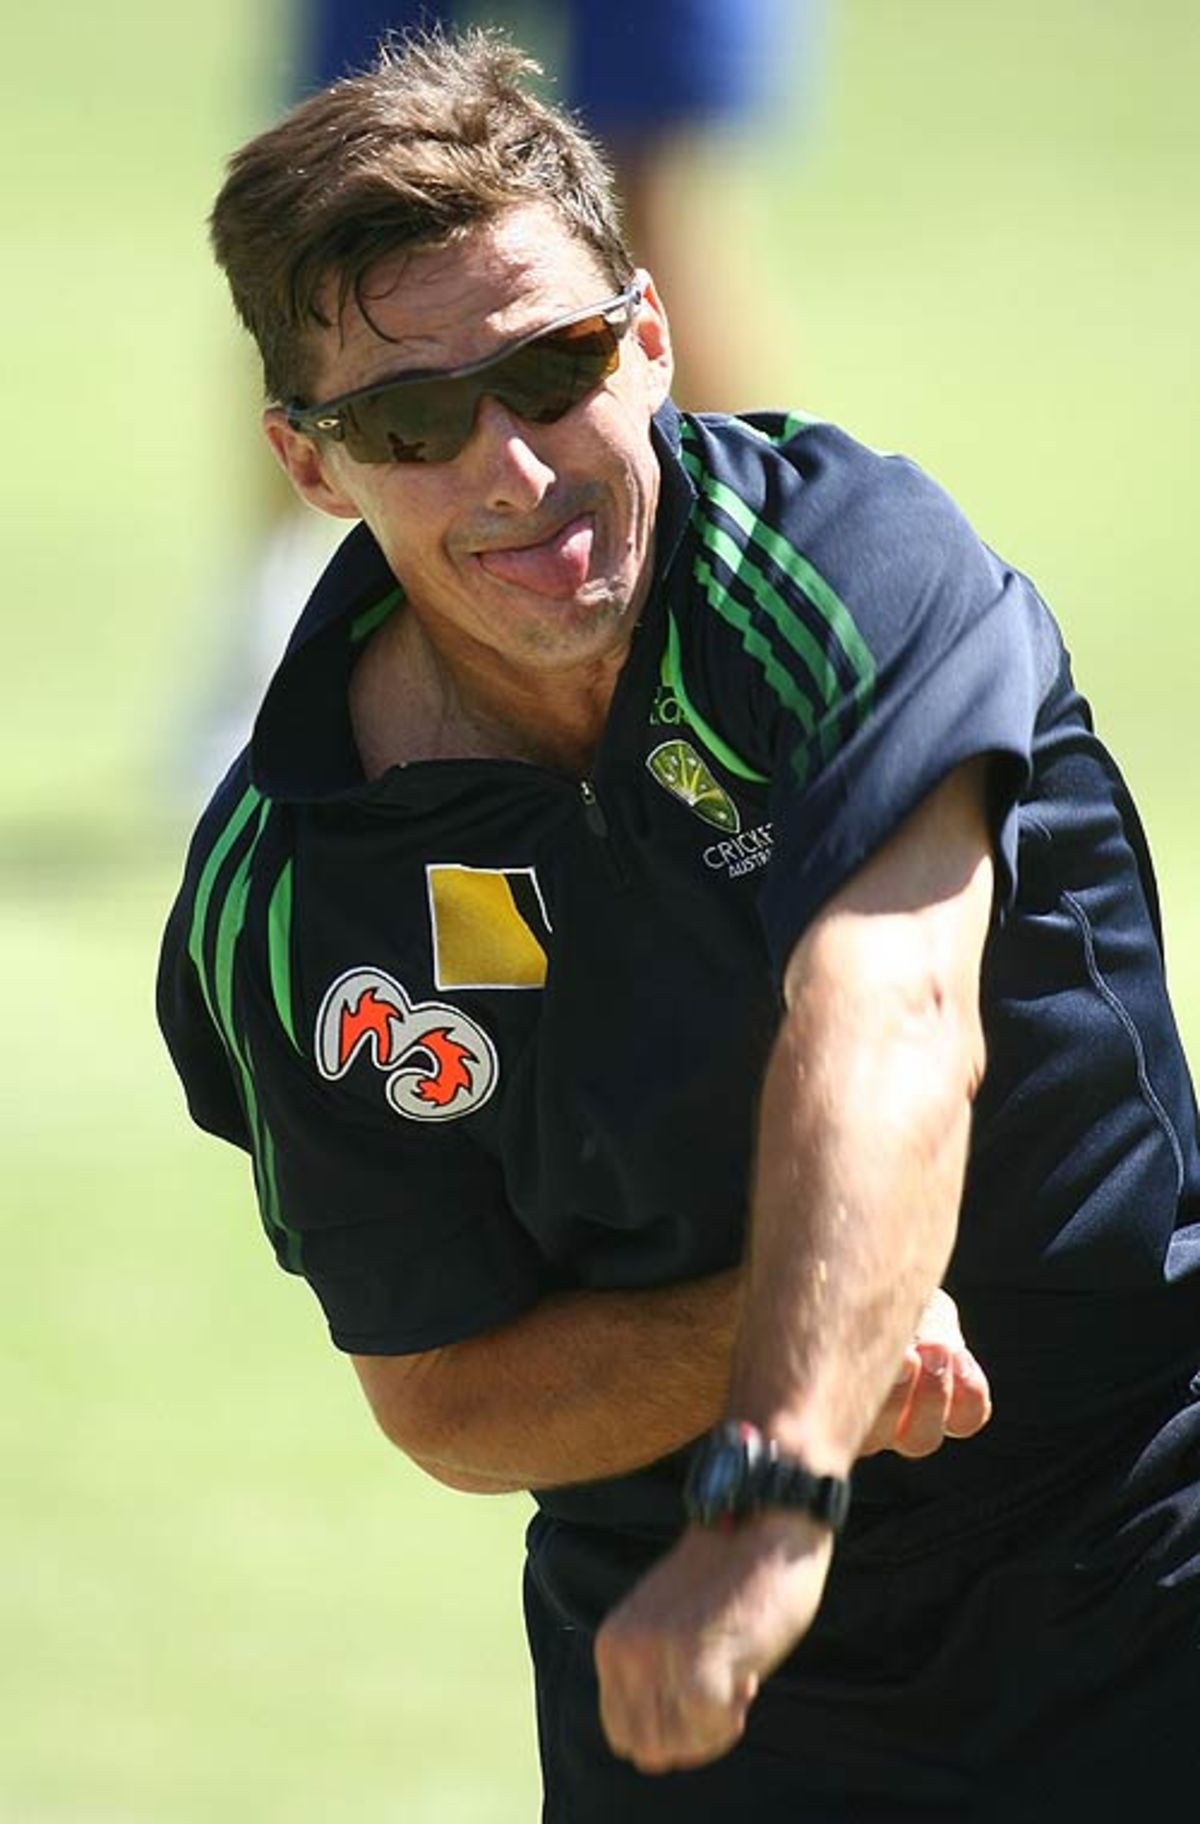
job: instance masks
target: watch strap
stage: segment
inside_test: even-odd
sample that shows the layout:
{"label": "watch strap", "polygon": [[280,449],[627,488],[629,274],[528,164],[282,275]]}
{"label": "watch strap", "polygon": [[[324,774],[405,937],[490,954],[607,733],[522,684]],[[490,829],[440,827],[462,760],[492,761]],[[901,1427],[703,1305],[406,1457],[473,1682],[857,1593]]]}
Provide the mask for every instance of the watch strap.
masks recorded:
{"label": "watch strap", "polygon": [[773,1440],[766,1440],[766,1457],[759,1472],[758,1506],[804,1511],[837,1531],[842,1527],[849,1509],[850,1487],[848,1480],[828,1475],[815,1475],[800,1459],[781,1453]]}
{"label": "watch strap", "polygon": [[804,1512],[836,1531],[845,1522],[850,1500],[849,1482],[835,1476],[814,1474],[803,1461],[782,1451],[775,1440],[766,1438],[753,1423],[728,1419],[705,1436],[694,1450],[683,1491],[684,1508],[690,1520],[704,1526],[729,1530],[752,1515],[771,1509]]}

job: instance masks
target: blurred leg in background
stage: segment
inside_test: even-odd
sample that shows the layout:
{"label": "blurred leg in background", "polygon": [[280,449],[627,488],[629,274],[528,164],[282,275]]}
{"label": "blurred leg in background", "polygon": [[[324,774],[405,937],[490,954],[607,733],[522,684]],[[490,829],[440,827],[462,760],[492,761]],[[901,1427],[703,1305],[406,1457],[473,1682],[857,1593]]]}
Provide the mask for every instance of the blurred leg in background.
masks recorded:
{"label": "blurred leg in background", "polygon": [[673,396],[685,410],[733,410],[775,402],[754,392],[769,358],[757,344],[762,322],[743,211],[738,207],[737,167],[748,146],[785,118],[807,117],[822,61],[823,0],[584,0],[571,0],[564,69],[566,94],[607,148],[619,177],[630,240],[637,258],[653,272],[671,318],[676,367]]}

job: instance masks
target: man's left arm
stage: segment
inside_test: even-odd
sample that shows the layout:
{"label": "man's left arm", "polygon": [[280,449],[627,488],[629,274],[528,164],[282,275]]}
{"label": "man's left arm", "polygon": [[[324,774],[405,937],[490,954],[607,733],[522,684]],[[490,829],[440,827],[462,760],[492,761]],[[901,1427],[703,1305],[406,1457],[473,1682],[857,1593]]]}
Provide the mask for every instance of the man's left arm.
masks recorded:
{"label": "man's left arm", "polygon": [[[785,976],[785,1015],[764,1083],[748,1282],[734,1358],[729,1415],[752,1423],[819,1475],[847,1476],[925,1303],[943,1275],[954,1241],[967,1154],[971,1108],[985,1066],[979,995],[981,960],[992,908],[993,870],[984,801],[986,762],[976,759],[946,778],[825,907],[793,951]],[[612,1747],[647,1772],[699,1764],[725,1752],[738,1738],[759,1683],[807,1631],[820,1601],[834,1543],[829,1528],[806,1515],[774,1512],[753,1517],[730,1534],[693,1527],[606,1621],[596,1641],[603,1724]]]}

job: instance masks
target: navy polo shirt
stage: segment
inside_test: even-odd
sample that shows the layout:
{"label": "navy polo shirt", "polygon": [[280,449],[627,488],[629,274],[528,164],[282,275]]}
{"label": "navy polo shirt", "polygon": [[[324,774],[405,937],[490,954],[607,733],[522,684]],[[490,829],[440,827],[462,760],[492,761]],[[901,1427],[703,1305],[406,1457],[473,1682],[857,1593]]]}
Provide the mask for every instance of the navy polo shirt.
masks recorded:
{"label": "navy polo shirt", "polygon": [[[1096,738],[1053,620],[1028,580],[983,545],[947,496],[906,459],[872,453],[836,428],[792,415],[683,418],[667,407],[653,427],[663,478],[652,586],[587,780],[508,760],[419,761],[365,780],[349,726],[347,680],[367,638],[404,600],[367,530],[352,532],[320,582],[265,699],[253,737],[201,819],[163,947],[159,1015],[196,1121],[251,1153],[262,1219],[281,1263],[313,1285],[338,1347],[363,1354],[419,1352],[504,1323],[556,1288],[651,1287],[727,1267],[743,1252],[755,1107],[790,949],[823,904],[943,776],[972,755],[991,755],[991,815],[999,890],[982,985],[989,1067],[977,1105],[959,1238],[947,1278],[995,1391],[996,1419],[970,1451],[859,1466],[859,1498],[900,1506],[986,1479],[1169,1380],[1200,1353],[1200,1174],[1195,1103],[1164,985],[1152,872],[1135,811],[1116,767]],[[560,1515],[657,1530],[676,1521],[677,1461],[632,1476],[539,1496]]]}

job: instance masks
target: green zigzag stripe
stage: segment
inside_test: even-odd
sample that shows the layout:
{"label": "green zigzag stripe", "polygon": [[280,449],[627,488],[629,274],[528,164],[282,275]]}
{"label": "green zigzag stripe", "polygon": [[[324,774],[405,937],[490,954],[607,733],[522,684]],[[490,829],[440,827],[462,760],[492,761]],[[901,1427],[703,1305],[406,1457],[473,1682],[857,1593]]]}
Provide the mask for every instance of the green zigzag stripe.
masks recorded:
{"label": "green zigzag stripe", "polygon": [[768,776],[756,770],[740,757],[708,723],[692,702],[687,692],[682,675],[679,631],[674,615],[668,612],[668,637],[660,668],[661,678],[673,691],[683,710],[686,721],[697,737],[731,774],[744,780],[762,784],[768,783]]}
{"label": "green zigzag stripe", "polygon": [[253,786],[248,786],[207,857],[198,882],[193,908],[192,924],[189,936],[188,951],[197,973],[210,1015],[216,1020],[216,1013],[208,979],[204,951],[204,935],[207,925],[208,909],[216,879],[227,857],[256,809],[262,802],[261,796]]}
{"label": "green zigzag stripe", "polygon": [[827,707],[838,701],[839,689],[837,671],[807,626],[772,585],[759,567],[749,546],[739,547],[733,538],[711,519],[702,515],[698,521],[701,537],[715,557],[721,560],[733,579],[743,584],[796,655],[816,687],[821,703]]}
{"label": "green zigzag stripe", "polygon": [[[775,627],[807,669],[826,709],[853,705],[858,715],[864,714],[874,696],[875,662],[844,602],[811,563],[777,531],[756,516],[736,494],[707,471],[694,444],[695,433],[685,426],[683,460],[705,501],[720,509],[743,535],[747,543],[741,549],[697,501],[696,523],[702,540],[751,591]],[[837,640],[855,675],[855,684],[840,706],[837,673],[796,611],[761,569],[760,551],[803,592]],[[823,730],[822,745],[827,748],[836,735],[832,723]],[[714,607],[725,611],[709,591]]]}
{"label": "green zigzag stripe", "polygon": [[753,624],[748,611],[727,591],[705,558],[698,554],[694,566],[694,575],[703,588],[711,606],[739,632],[745,651],[761,665],[766,680],[786,709],[790,711],[809,735],[813,733],[815,724],[812,706],[791,675],[780,663],[770,643]]}
{"label": "green zigzag stripe", "polygon": [[[233,981],[236,950],[244,925],[253,855],[268,822],[270,806],[252,786],[247,788],[207,859],[198,884],[188,949],[198,974],[204,998],[236,1070],[254,1151],[254,1172],[263,1218],[268,1230],[282,1236],[285,1262],[294,1272],[300,1265],[300,1237],[283,1222],[279,1200],[274,1142],[260,1110],[250,1058],[239,1042],[234,1014]],[[257,826],[228,884],[216,915],[213,961],[210,971],[204,950],[216,880],[222,867],[257,811]]]}
{"label": "green zigzag stripe", "polygon": [[269,900],[267,918],[269,971],[276,1008],[282,1025],[294,1049],[300,1051],[294,1024],[291,971],[291,940],[293,893],[293,862],[290,857],[281,870]]}

